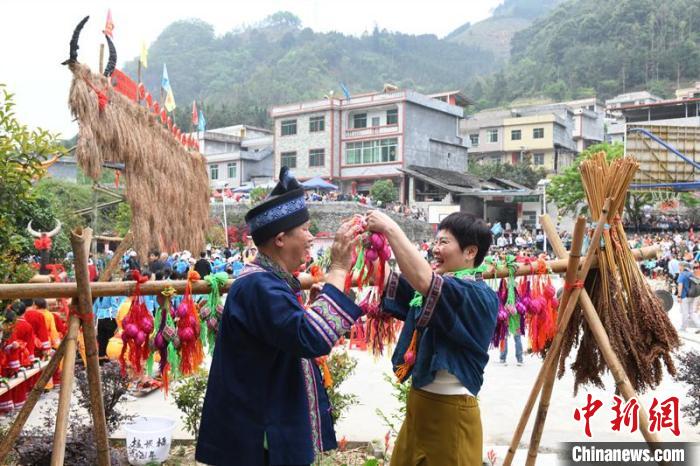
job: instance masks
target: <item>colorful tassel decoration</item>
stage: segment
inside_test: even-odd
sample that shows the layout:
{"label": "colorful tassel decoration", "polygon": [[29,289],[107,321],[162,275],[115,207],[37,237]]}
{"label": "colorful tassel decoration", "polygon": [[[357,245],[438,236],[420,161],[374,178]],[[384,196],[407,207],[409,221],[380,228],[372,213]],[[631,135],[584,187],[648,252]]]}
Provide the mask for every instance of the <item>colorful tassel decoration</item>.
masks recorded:
{"label": "colorful tassel decoration", "polygon": [[183,300],[177,308],[176,313],[177,335],[180,341],[180,372],[183,377],[192,374],[196,371],[203,360],[204,356],[202,344],[199,337],[201,329],[197,307],[194,302],[192,295],[191,286],[192,281],[200,280],[199,274],[194,271],[189,271]]}
{"label": "colorful tassel decoration", "polygon": [[[140,285],[148,280],[148,276],[143,276],[137,271],[132,272],[132,278],[136,281],[136,285],[129,310],[122,323],[123,328],[122,339],[124,344],[120,356],[120,361],[122,372],[126,376],[127,364],[136,376],[142,375],[143,367],[142,363],[148,359],[149,355],[149,336],[153,330],[154,326],[153,318],[145,305],[140,289]],[[128,354],[128,365],[127,363],[127,353]]]}

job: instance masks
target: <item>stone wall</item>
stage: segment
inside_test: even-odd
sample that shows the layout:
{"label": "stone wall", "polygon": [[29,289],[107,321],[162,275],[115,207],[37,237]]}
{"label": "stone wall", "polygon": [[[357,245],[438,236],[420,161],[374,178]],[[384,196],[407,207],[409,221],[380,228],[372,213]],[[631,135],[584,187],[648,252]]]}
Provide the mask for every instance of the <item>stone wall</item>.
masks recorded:
{"label": "stone wall", "polygon": [[[354,202],[333,202],[331,203],[308,203],[312,221],[317,225],[319,231],[335,232],[343,220],[348,218],[355,214],[365,214],[370,208]],[[411,240],[417,241],[427,239],[431,239],[434,235],[432,226],[427,222],[410,219],[389,212],[390,216],[396,221]],[[228,225],[244,225],[244,215],[250,207],[246,204],[237,204],[226,204],[226,213]],[[222,203],[217,203],[211,206],[211,215],[221,219],[223,215]]]}

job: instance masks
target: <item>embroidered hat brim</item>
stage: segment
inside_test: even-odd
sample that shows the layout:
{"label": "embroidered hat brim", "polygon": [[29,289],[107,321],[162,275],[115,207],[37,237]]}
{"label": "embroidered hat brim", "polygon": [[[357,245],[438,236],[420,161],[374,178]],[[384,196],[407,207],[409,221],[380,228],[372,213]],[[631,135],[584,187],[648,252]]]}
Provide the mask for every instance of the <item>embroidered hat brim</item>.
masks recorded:
{"label": "embroidered hat brim", "polygon": [[269,198],[249,211],[245,216],[252,238],[256,245],[260,245],[277,234],[298,227],[309,220],[309,213],[305,203],[303,188],[299,188]]}
{"label": "embroidered hat brim", "polygon": [[309,220],[309,213],[306,207],[303,188],[291,173],[287,166],[283,166],[280,171],[279,181],[266,200],[249,211],[246,215],[245,219],[255,243],[259,245],[278,234],[292,229],[301,225]]}

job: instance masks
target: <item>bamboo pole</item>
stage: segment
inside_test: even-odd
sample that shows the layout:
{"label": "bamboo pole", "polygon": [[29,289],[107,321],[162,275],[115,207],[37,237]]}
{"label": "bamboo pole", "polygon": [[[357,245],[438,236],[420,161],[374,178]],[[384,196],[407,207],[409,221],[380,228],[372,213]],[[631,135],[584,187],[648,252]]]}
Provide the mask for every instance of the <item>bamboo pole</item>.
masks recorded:
{"label": "bamboo pole", "polygon": [[99,466],[110,466],[109,448],[101,381],[95,328],[92,322],[92,297],[88,271],[88,257],[86,246],[90,244],[92,230],[79,228],[71,232],[71,243],[74,255],[74,265],[78,295],[78,307],[81,320],[85,345],[87,364],[87,373],[91,411],[97,447],[97,461]]}
{"label": "bamboo pole", "polygon": [[124,237],[114,253],[113,257],[105,268],[100,275],[98,279],[99,282],[109,282],[114,271],[119,264],[121,258],[125,252],[132,244],[133,236],[130,230],[129,230]]}
{"label": "bamboo pole", "polygon": [[3,462],[14,445],[24,426],[29,416],[33,410],[41,395],[45,386],[53,375],[59,364],[65,352],[66,344],[64,339],[61,343],[52,357],[36,383],[30,392],[24,405],[18,414],[7,433],[0,443],[0,464],[6,464]]}
{"label": "bamboo pole", "polygon": [[[544,384],[540,395],[539,404],[531,436],[526,463],[526,466],[534,466],[537,456],[540,442],[550,403],[558,364],[561,357],[561,346],[553,357],[554,360],[545,374]],[[581,216],[578,219],[574,229],[571,252],[568,256],[568,268],[566,273],[565,282],[569,287],[565,286],[561,301],[560,308],[566,308],[570,299],[572,287],[577,280],[584,281],[588,271],[583,269],[578,273],[582,245],[585,234],[586,218]],[[544,218],[541,218],[539,223],[543,225],[543,229],[549,237],[556,235],[556,228],[545,228],[543,222]],[[558,328],[565,332],[569,323],[565,326],[561,325],[562,317],[560,313],[558,320]]]}
{"label": "bamboo pole", "polygon": [[[580,297],[582,309],[587,322],[593,334],[613,377],[620,392],[627,401],[633,398],[639,399],[610,343],[606,332],[587,291],[583,289]],[[649,421],[647,412],[640,403],[639,417],[640,429],[647,443],[651,444],[661,442],[656,434],[649,431]],[[563,257],[567,253],[558,237],[552,243],[553,250],[558,257]]]}
{"label": "bamboo pole", "polygon": [[67,334],[63,341],[66,341],[66,351],[61,376],[61,385],[60,389],[56,422],[53,443],[51,462],[51,466],[59,466],[63,465],[65,458],[65,452],[69,415],[69,411],[73,387],[76,355],[77,337],[80,327],[80,320],[76,315],[71,315]]}
{"label": "bamboo pole", "polygon": [[[0,284],[0,300],[42,297],[46,298],[77,297],[77,288],[75,283],[49,283],[45,284]],[[132,281],[125,281],[121,282],[94,282],[89,284],[93,297],[114,296],[128,296],[134,293],[136,282]],[[177,293],[183,294],[187,283],[184,279],[176,281],[150,281],[141,285],[140,292],[145,295],[157,295],[167,287],[173,287]],[[658,249],[657,245],[633,250],[633,254],[636,260],[643,260],[656,256]],[[567,262],[566,258],[547,262],[547,266],[555,273],[562,273],[566,272]],[[192,294],[208,294],[211,290],[208,282],[201,280],[192,283]],[[484,279],[509,277],[507,268],[500,268],[495,273],[491,270],[483,274]],[[515,276],[533,275],[533,272],[528,264],[519,264]],[[311,276],[302,273],[299,277],[303,289],[309,289],[313,283]],[[226,292],[234,280],[229,280],[221,288],[221,292]],[[597,259],[593,259],[592,267],[597,265]]]}
{"label": "bamboo pole", "polygon": [[[535,403],[544,383],[545,376],[558,359],[560,349],[564,334],[579,297],[583,288],[575,288],[572,292],[565,308],[560,307],[561,316],[555,336],[548,350],[544,361],[524,407],[503,464],[505,466],[510,466],[516,452]],[[608,210],[610,201],[606,200],[597,226],[594,232],[583,268],[587,271],[586,267],[590,267],[600,242],[600,238],[607,222]],[[549,241],[553,244],[555,239],[560,239],[554,230],[555,235]]]}
{"label": "bamboo pole", "polygon": [[26,382],[34,376],[44,370],[48,366],[48,361],[40,361],[39,366],[28,369],[24,368],[20,368],[21,374],[17,373],[13,378],[9,379],[6,383],[2,383],[0,387],[0,396],[6,394],[14,388]]}

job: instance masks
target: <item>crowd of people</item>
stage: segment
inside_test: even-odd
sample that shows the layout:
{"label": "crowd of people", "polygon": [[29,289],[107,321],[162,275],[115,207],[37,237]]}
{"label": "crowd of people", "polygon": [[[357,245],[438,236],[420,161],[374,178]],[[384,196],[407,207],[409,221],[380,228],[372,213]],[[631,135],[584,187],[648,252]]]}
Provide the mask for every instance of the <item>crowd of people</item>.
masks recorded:
{"label": "crowd of people", "polygon": [[[0,317],[2,324],[2,338],[0,354],[0,367],[2,379],[6,387],[9,379],[23,372],[26,376],[27,371],[42,365],[42,361],[46,361],[58,347],[66,332],[67,307],[60,305],[65,303],[58,300],[48,300],[41,298],[30,300],[17,300],[8,305]],[[38,372],[22,383],[0,395],[0,414],[8,414],[23,407],[29,392],[37,382],[40,376]],[[60,386],[61,377],[60,368],[54,374],[53,379],[43,388],[47,391]]]}

